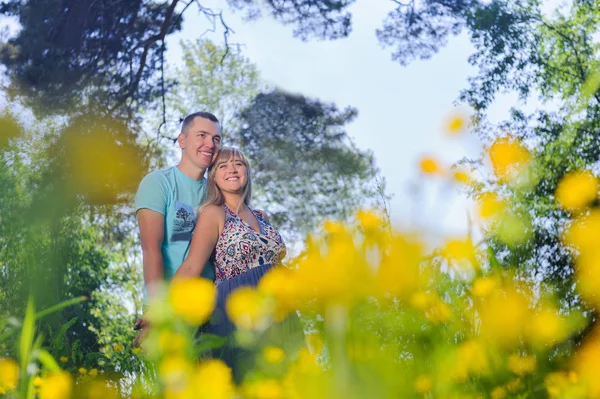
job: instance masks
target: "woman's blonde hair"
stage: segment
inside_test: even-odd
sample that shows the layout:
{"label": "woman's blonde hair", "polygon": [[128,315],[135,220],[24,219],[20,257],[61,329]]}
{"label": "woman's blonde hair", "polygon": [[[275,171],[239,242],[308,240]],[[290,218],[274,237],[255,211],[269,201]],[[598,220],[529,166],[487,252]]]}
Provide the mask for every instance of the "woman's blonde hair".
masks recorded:
{"label": "woman's blonde hair", "polygon": [[[207,182],[207,195],[205,201],[198,207],[198,214],[206,207],[213,204],[221,206],[224,205],[224,197],[221,191],[217,186],[215,178],[217,168],[221,164],[229,161],[232,159],[241,161],[245,165],[247,176],[246,184],[242,193],[240,204],[250,205],[252,188],[251,179],[250,166],[248,161],[244,154],[239,149],[232,147],[222,147],[217,156],[212,166],[208,169]],[[239,205],[237,209],[233,211],[239,212]]]}

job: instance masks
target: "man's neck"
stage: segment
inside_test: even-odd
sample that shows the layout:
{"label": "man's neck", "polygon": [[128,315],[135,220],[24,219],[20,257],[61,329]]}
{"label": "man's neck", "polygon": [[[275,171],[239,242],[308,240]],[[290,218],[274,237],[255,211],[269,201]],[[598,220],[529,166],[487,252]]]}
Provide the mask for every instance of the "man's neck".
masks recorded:
{"label": "man's neck", "polygon": [[199,181],[203,179],[205,172],[206,169],[200,169],[193,165],[188,164],[182,160],[177,166],[178,169],[184,174],[190,178],[194,180]]}

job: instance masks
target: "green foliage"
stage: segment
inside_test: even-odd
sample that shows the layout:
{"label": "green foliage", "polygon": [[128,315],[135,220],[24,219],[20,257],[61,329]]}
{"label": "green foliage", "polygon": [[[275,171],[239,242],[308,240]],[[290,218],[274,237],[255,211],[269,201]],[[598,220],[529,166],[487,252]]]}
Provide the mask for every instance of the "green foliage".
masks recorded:
{"label": "green foliage", "polygon": [[257,95],[251,105],[240,114],[244,125],[239,134],[241,147],[252,163],[253,179],[257,202],[265,205],[267,212],[276,224],[285,230],[301,236],[311,231],[326,218],[344,219],[375,197],[375,184],[377,172],[372,153],[357,148],[346,133],[345,126],[353,120],[358,111],[352,107],[340,111],[336,105],[277,90]]}

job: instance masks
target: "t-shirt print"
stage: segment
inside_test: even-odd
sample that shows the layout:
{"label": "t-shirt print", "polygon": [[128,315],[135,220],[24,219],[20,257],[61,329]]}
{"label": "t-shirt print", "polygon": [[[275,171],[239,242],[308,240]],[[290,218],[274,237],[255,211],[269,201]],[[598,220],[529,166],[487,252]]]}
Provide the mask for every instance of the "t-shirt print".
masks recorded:
{"label": "t-shirt print", "polygon": [[196,223],[197,215],[193,207],[177,201],[175,203],[175,216],[172,233],[170,241],[172,242],[179,241],[191,241],[193,231]]}

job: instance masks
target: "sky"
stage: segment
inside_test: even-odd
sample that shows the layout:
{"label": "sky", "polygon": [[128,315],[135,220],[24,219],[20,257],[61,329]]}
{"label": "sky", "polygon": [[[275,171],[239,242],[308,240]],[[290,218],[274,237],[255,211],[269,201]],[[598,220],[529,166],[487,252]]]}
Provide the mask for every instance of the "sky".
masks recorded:
{"label": "sky", "polygon": [[[461,234],[467,230],[467,212],[472,206],[466,198],[458,193],[456,187],[449,187],[432,179],[423,180],[418,171],[418,162],[423,155],[432,155],[448,165],[466,156],[475,157],[481,153],[481,143],[472,135],[465,135],[459,138],[449,137],[443,127],[446,120],[453,113],[460,90],[467,87],[467,77],[474,74],[476,69],[468,64],[467,59],[474,49],[465,36],[453,37],[439,53],[429,60],[417,60],[405,67],[391,60],[392,48],[382,48],[376,37],[376,29],[382,26],[382,21],[395,5],[392,1],[378,0],[358,0],[349,10],[353,16],[353,30],[348,38],[335,41],[311,40],[304,42],[293,36],[293,27],[284,25],[268,17],[249,22],[242,19],[243,13],[223,9],[226,22],[236,32],[230,36],[230,42],[243,44],[245,54],[257,67],[265,81],[284,90],[334,103],[341,107],[352,106],[358,109],[359,115],[347,128],[347,132],[359,148],[372,150],[376,163],[387,183],[387,192],[391,195],[390,208],[393,223],[400,228],[421,226],[450,234]],[[193,40],[201,36],[210,25],[192,6],[185,16],[183,30],[169,39],[167,56],[168,62],[177,62],[181,57],[179,39]],[[503,117],[514,99],[509,97],[500,99],[491,109],[491,119]],[[207,7],[222,8],[225,3],[216,0],[202,2]],[[222,31],[206,36],[218,42],[222,40]]]}

